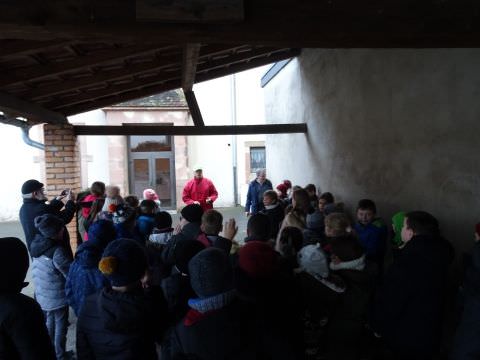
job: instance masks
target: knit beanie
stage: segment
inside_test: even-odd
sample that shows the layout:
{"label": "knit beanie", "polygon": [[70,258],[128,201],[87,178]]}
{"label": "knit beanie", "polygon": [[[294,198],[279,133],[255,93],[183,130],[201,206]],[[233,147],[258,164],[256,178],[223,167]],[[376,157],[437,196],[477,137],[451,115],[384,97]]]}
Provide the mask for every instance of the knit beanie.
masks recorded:
{"label": "knit beanie", "polygon": [[179,240],[176,244],[174,251],[174,257],[175,265],[180,272],[184,274],[189,274],[189,269],[188,265],[190,261],[194,256],[205,248],[205,247],[200,241],[183,239],[184,240]]}
{"label": "knit beanie", "polygon": [[278,269],[278,255],[268,243],[261,241],[250,241],[238,251],[238,265],[241,270],[250,277],[263,279],[272,277]]}
{"label": "knit beanie", "polygon": [[197,204],[192,204],[185,206],[181,211],[181,216],[191,223],[197,222],[201,222],[201,218],[203,214],[203,210],[201,206]]}
{"label": "knit beanie", "polygon": [[281,183],[282,184],[277,185],[276,189],[281,193],[282,197],[286,197],[287,195],[288,188],[287,187],[285,184]]}
{"label": "knit beanie", "polygon": [[211,247],[201,251],[190,260],[189,266],[190,280],[192,288],[200,298],[205,298],[220,294],[232,289],[233,287],[231,266],[228,257],[225,252],[217,248]]}
{"label": "knit beanie", "polygon": [[64,223],[62,219],[54,215],[50,214],[46,214],[39,216],[35,217],[34,221],[34,225],[40,233],[42,235],[47,238],[51,238],[53,239],[57,237],[60,230],[64,227]]}
{"label": "knit beanie", "polygon": [[167,212],[166,211],[162,211],[156,214],[155,215],[155,227],[158,229],[164,229],[171,228],[172,226],[172,219],[171,215]]}
{"label": "knit beanie", "polygon": [[121,205],[116,206],[116,210],[113,214],[113,220],[114,224],[121,224],[127,222],[128,222],[134,219],[136,215],[135,209],[132,208],[127,205],[123,204],[119,204]]}
{"label": "knit beanie", "polygon": [[31,180],[28,180],[22,185],[21,192],[23,195],[30,194],[35,191],[39,190],[44,187],[44,184],[34,179],[29,179]]}
{"label": "knit beanie", "polygon": [[143,199],[148,200],[152,200],[154,201],[159,199],[157,194],[156,193],[153,189],[145,189],[143,192]]}
{"label": "knit beanie", "polygon": [[88,229],[88,243],[89,243],[103,249],[107,246],[109,242],[115,239],[115,230],[114,226],[112,222],[107,220],[98,220],[92,223]]}
{"label": "knit beanie", "polygon": [[0,293],[15,292],[19,292],[26,284],[24,281],[29,265],[29,258],[27,249],[24,243],[20,239],[12,237],[6,237],[4,238],[0,238]]}
{"label": "knit beanie", "polygon": [[292,188],[292,184],[290,180],[283,180],[283,183],[287,188],[288,189]]}
{"label": "knit beanie", "polygon": [[110,282],[112,286],[125,286],[140,280],[144,275],[148,267],[147,258],[145,251],[136,241],[130,239],[120,238],[109,243],[103,253],[102,258],[99,263],[99,268],[102,273]]}
{"label": "knit beanie", "polygon": [[318,279],[318,278],[323,279],[329,277],[329,268],[327,259],[325,254],[322,250],[319,245],[307,245],[301,249],[297,256],[298,263],[301,269]]}
{"label": "knit beanie", "polygon": [[403,227],[405,216],[405,212],[402,211],[397,213],[392,217],[392,223],[394,227],[394,237],[392,238],[392,242],[395,246],[399,247],[398,246],[402,245],[403,241],[401,237],[401,232]]}

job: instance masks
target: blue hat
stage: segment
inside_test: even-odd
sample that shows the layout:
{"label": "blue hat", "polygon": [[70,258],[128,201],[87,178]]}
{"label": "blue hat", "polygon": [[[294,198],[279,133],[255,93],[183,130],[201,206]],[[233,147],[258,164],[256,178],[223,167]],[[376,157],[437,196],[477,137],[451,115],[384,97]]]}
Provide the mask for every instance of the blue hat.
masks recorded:
{"label": "blue hat", "polygon": [[20,239],[12,237],[7,237],[5,238],[0,238],[0,293],[7,292],[20,292],[21,288],[27,285],[24,281],[29,265],[29,258],[26,246]]}
{"label": "blue hat", "polygon": [[139,281],[144,275],[148,266],[146,252],[136,241],[129,239],[122,238],[113,241],[108,244],[103,254],[99,264],[99,269],[110,282],[112,286],[125,286]]}
{"label": "blue hat", "polygon": [[64,227],[64,223],[62,219],[54,215],[50,214],[46,214],[39,216],[35,217],[34,222],[34,226],[39,230],[40,234],[47,238],[56,238],[61,229]]}
{"label": "blue hat", "polygon": [[88,229],[88,243],[89,243],[103,249],[108,245],[108,243],[115,239],[116,235],[115,232],[115,228],[112,222],[107,220],[98,220],[92,223]]}

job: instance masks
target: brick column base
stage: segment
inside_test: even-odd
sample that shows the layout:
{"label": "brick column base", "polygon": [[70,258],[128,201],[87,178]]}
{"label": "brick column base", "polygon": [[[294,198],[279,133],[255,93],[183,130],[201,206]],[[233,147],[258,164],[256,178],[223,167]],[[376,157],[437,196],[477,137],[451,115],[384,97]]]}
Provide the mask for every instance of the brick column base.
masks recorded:
{"label": "brick column base", "polygon": [[[46,189],[49,198],[59,195],[63,189],[72,189],[77,195],[81,187],[81,175],[79,147],[77,139],[73,132],[73,128],[70,124],[62,125],[57,125],[45,124],[44,129]],[[77,244],[77,224],[76,215],[67,226],[69,232],[72,249],[75,252]]]}

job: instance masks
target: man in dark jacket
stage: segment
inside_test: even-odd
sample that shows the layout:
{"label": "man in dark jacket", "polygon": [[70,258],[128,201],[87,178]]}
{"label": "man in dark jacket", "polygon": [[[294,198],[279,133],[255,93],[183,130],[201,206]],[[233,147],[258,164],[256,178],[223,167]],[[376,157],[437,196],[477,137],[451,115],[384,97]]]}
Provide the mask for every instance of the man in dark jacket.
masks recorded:
{"label": "man in dark jacket", "polygon": [[245,207],[245,211],[247,215],[255,214],[264,209],[263,200],[263,194],[268,190],[272,190],[272,184],[270,180],[266,179],[266,173],[265,169],[256,171],[256,175],[257,175],[256,179],[250,182],[247,194],[247,198]]}
{"label": "man in dark jacket", "polygon": [[88,297],[80,312],[77,325],[77,356],[79,360],[88,359],[119,359],[132,360],[136,359],[157,360],[157,355],[155,343],[160,343],[165,329],[168,323],[166,304],[160,289],[153,287],[147,292],[142,287],[141,281],[147,269],[147,260],[145,251],[138,243],[130,239],[118,239],[110,243],[106,248],[98,267],[111,283],[111,287],[104,288],[101,292]]}
{"label": "man in dark jacket", "polygon": [[[19,216],[25,235],[28,250],[30,250],[30,245],[38,231],[34,225],[34,219],[38,216],[46,214],[51,214],[59,217],[63,220],[64,224],[68,224],[72,219],[76,210],[76,206],[74,200],[74,193],[69,190],[67,194],[58,196],[47,205],[47,198],[44,193],[44,184],[32,179],[27,181],[23,184],[21,189],[23,200],[23,204],[20,210]],[[70,241],[68,232],[65,228],[64,232],[63,245],[68,247],[71,255]],[[63,210],[64,205],[61,199],[65,196],[67,201]]]}
{"label": "man in dark jacket", "polygon": [[11,360],[22,359],[55,360],[55,353],[46,328],[44,317],[39,305],[32,299],[20,293],[21,289],[28,284],[23,282],[28,269],[29,259],[27,249],[23,243],[17,238],[0,238],[0,359],[7,359]]}
{"label": "man in dark jacket", "polygon": [[391,266],[384,277],[383,285],[379,290],[375,305],[373,324],[374,331],[383,337],[386,345],[394,355],[396,359],[432,359],[439,350],[441,335],[442,314],[444,302],[444,289],[448,267],[453,255],[450,244],[439,235],[438,221],[431,214],[421,211],[416,211],[406,214],[401,234],[405,245],[399,256]]}

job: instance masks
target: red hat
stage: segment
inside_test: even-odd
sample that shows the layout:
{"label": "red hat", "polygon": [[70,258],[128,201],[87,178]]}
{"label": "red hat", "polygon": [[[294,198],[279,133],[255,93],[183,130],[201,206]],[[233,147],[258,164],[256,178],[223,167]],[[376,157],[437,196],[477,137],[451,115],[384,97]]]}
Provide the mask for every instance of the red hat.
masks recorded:
{"label": "red hat", "polygon": [[260,241],[248,241],[239,251],[238,265],[240,269],[244,271],[247,275],[253,278],[269,278],[277,271],[278,265],[278,255],[270,244]]}
{"label": "red hat", "polygon": [[475,231],[480,237],[480,223],[477,223],[475,226]]}
{"label": "red hat", "polygon": [[283,180],[283,183],[287,188],[288,189],[292,188],[292,184],[290,180]]}
{"label": "red hat", "polygon": [[286,197],[287,195],[287,190],[288,190],[287,186],[283,183],[279,184],[276,188],[277,190],[281,192],[282,196]]}

